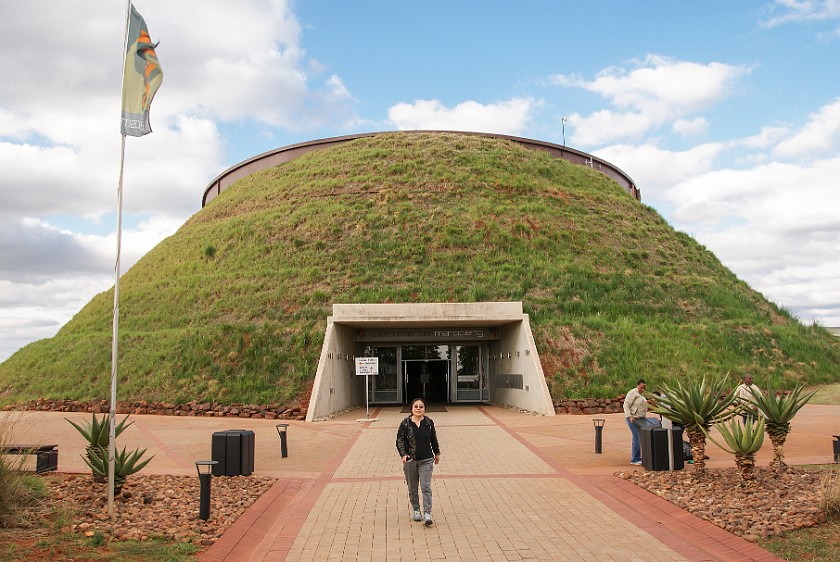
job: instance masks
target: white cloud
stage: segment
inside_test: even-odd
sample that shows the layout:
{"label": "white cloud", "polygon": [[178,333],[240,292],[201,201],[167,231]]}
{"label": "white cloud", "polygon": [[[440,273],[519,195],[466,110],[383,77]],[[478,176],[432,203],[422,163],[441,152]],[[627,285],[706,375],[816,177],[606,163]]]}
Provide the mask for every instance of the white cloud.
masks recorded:
{"label": "white cloud", "polygon": [[763,126],[758,134],[742,139],[739,142],[744,146],[750,148],[766,148],[776,144],[785,136],[789,134],[789,128],[784,126]]}
{"label": "white cloud", "polygon": [[[783,304],[804,321],[818,318],[823,325],[840,325],[840,286],[836,281],[840,273],[840,207],[837,203],[837,178],[840,173],[840,158],[835,151],[820,149],[836,142],[835,113],[838,103],[836,99],[818,110],[796,131],[784,126],[765,126],[755,135],[722,142],[702,144],[683,151],[675,151],[660,147],[652,141],[641,145],[612,145],[595,152],[600,156],[623,167],[642,189],[643,201],[658,208],[677,229],[688,232],[709,249],[729,268],[773,301]],[[776,159],[780,153],[801,157],[791,163]],[[721,165],[723,158],[729,158],[731,165]]]}
{"label": "white cloud", "polygon": [[595,151],[596,155],[621,166],[642,189],[644,201],[661,199],[668,189],[689,178],[706,173],[713,169],[716,159],[726,148],[725,143],[708,143],[699,145],[683,151],[668,150],[651,143],[640,145],[613,145]]}
{"label": "white cloud", "polygon": [[554,75],[550,81],[557,85],[580,88],[596,93],[609,101],[616,109],[598,111],[589,116],[583,116],[577,113],[570,115],[568,120],[573,127],[573,139],[578,145],[588,146],[628,139],[641,139],[653,129],[678,120],[698,126],[703,121],[687,121],[689,116],[707,108],[729,95],[733,84],[742,76],[749,72],[749,68],[716,62],[704,64],[650,54],[641,61],[631,61],[630,68],[610,67],[598,72],[594,80],[589,81],[574,75]]}
{"label": "white cloud", "polygon": [[750,284],[777,302],[788,304],[792,312],[805,319],[819,317],[825,322],[836,322],[840,317],[840,296],[836,280],[840,272],[840,214],[836,203],[837,191],[835,178],[840,167],[840,155],[806,163],[768,163],[742,169],[719,169],[685,179],[666,192],[665,196],[674,207],[671,218],[678,229],[690,232]]}
{"label": "white cloud", "polygon": [[768,18],[761,22],[764,27],[769,28],[792,22],[821,21],[840,18],[840,2],[836,0],[775,0],[768,8],[772,14]]}
{"label": "white cloud", "polygon": [[532,119],[534,111],[541,105],[540,101],[529,98],[516,98],[502,102],[485,104],[474,101],[463,102],[449,109],[437,100],[417,100],[413,104],[401,103],[392,106],[388,112],[388,120],[400,130],[455,130],[487,132],[516,135],[523,132]]}
{"label": "white cloud", "polygon": [[692,119],[677,119],[672,126],[673,131],[683,137],[693,136],[705,132],[708,127],[708,123],[706,119],[702,117],[697,117]]}
{"label": "white cloud", "polygon": [[809,116],[808,122],[795,134],[790,138],[779,143],[774,150],[774,154],[781,157],[810,159],[825,153],[834,153],[840,145],[840,97],[821,108],[815,113]]}
{"label": "white cloud", "polygon": [[[3,196],[0,219],[0,342],[8,347],[7,337],[16,343],[49,336],[94,295],[112,285],[116,235],[90,235],[93,218],[114,217],[120,160],[119,112],[125,4],[96,0],[80,3],[57,3],[46,0],[33,0],[21,3],[4,3],[0,38],[15,49],[4,65],[5,74],[15,77],[0,88],[0,187]],[[328,124],[355,123],[354,100],[338,74],[325,75],[326,66],[307,60],[301,45],[301,27],[286,0],[245,0],[233,3],[216,0],[185,0],[176,7],[163,0],[146,0],[138,8],[146,20],[165,75],[151,110],[152,135],[126,139],[124,182],[124,224],[122,240],[123,272],[199,208],[203,188],[226,164],[226,141],[218,130],[221,123],[236,121],[260,124],[270,136],[272,126],[299,131]],[[74,295],[63,304],[50,297],[58,292]],[[0,349],[0,361],[10,350]]]}
{"label": "white cloud", "polygon": [[24,345],[35,340],[55,335],[59,328],[72,318],[93,296],[110,286],[113,282],[113,273],[110,278],[106,275],[74,276],[70,278],[55,278],[43,283],[13,282],[0,280],[0,308],[3,312],[0,316],[0,360],[4,359]]}

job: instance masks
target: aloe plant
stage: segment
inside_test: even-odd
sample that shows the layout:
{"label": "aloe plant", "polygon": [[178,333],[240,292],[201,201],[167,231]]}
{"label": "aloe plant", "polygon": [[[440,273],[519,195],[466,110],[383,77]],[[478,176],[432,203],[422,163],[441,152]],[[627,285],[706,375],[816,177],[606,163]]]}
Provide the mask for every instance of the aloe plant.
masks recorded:
{"label": "aloe plant", "polygon": [[[154,458],[154,455],[140,462],[139,462],[148,449],[136,449],[129,453],[125,447],[120,451],[115,451],[114,464],[114,489],[115,493],[119,493],[123,486],[128,476],[140,471]],[[108,478],[108,452],[107,448],[100,445],[96,445],[97,453],[88,458],[83,457],[83,459],[97,477],[102,478]]]}
{"label": "aloe plant", "polygon": [[706,436],[719,447],[723,450],[735,456],[736,465],[743,481],[748,482],[754,480],[755,462],[755,455],[760,449],[764,441],[765,422],[763,418],[756,420],[750,417],[742,424],[735,418],[731,418],[727,423],[719,423],[717,427],[727,446],[722,445],[706,432]]}
{"label": "aloe plant", "polygon": [[798,412],[814,395],[815,391],[803,395],[804,385],[799,385],[791,393],[776,392],[771,389],[765,394],[761,392],[751,391],[752,395],[751,401],[757,408],[766,421],[766,431],[770,437],[773,447],[774,456],[770,468],[778,471],[786,469],[787,465],[784,461],[783,447],[791,427],[790,422]]}
{"label": "aloe plant", "polygon": [[701,381],[689,380],[684,383],[677,381],[673,384],[665,384],[650,411],[660,414],[674,423],[683,427],[691,445],[695,468],[701,475],[705,473],[705,460],[706,434],[713,424],[730,419],[734,414],[734,395],[725,391],[727,384],[725,378],[719,378],[707,383],[705,375]]}
{"label": "aloe plant", "polygon": [[[83,458],[88,466],[95,464],[100,460],[105,462],[107,468],[110,426],[108,415],[103,415],[101,422],[94,412],[90,424],[78,424],[69,419],[65,418],[88,442]],[[127,414],[119,423],[115,424],[115,438],[119,436],[123,431],[133,424],[132,422],[126,424],[129,416]],[[104,481],[101,475],[99,475],[93,469],[93,477],[95,481]],[[107,469],[104,478],[107,479]]]}

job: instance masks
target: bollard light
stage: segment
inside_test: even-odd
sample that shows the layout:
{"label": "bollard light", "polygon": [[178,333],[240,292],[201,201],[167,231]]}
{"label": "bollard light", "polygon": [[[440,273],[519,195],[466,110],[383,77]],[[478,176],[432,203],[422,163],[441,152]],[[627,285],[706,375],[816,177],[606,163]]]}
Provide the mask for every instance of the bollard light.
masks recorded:
{"label": "bollard light", "polygon": [[280,438],[281,444],[281,457],[285,458],[288,456],[287,443],[287,430],[290,424],[277,424],[276,428]]}
{"label": "bollard light", "polygon": [[209,520],[210,508],[210,498],[212,471],[212,467],[218,463],[218,461],[212,460],[201,460],[195,462],[196,467],[200,483],[200,499],[199,518],[205,520]]}
{"label": "bollard light", "polygon": [[595,418],[594,417],[593,422],[595,429],[595,454],[602,454],[602,436],[603,428],[605,423],[605,419]]}

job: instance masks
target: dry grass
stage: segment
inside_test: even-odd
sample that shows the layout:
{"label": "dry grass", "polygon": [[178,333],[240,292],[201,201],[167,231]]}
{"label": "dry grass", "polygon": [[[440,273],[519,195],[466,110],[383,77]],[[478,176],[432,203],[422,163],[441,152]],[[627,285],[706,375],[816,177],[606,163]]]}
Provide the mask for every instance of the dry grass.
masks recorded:
{"label": "dry grass", "polygon": [[811,404],[834,405],[840,405],[840,383],[830,384],[824,385],[816,389],[816,393],[810,401]]}
{"label": "dry grass", "polygon": [[828,517],[840,517],[840,465],[827,469],[821,482],[822,496],[821,507],[825,512]]}
{"label": "dry grass", "polygon": [[[0,507],[0,528],[28,528],[37,525],[40,518],[39,510],[35,509],[41,501],[46,492],[41,481],[25,472],[23,467],[27,457],[23,455],[0,455]],[[9,445],[8,436],[12,434],[12,430],[17,422],[16,418],[11,415],[0,419],[0,448]]]}

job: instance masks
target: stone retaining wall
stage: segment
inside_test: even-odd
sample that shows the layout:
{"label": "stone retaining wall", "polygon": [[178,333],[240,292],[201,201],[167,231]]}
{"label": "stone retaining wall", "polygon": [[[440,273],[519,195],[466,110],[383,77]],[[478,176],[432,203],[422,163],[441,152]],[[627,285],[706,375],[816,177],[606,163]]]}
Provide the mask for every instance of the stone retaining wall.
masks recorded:
{"label": "stone retaining wall", "polygon": [[[117,413],[141,415],[145,414],[183,416],[224,417],[305,420],[307,408],[273,405],[265,406],[238,404],[228,405],[206,402],[200,403],[193,401],[186,404],[141,401],[133,402],[117,402]],[[79,401],[73,400],[47,399],[43,398],[25,403],[6,406],[3,410],[75,412],[100,413],[109,413],[110,403],[106,400]]]}
{"label": "stone retaining wall", "polygon": [[587,415],[613,413],[618,413],[623,412],[623,403],[625,394],[615,398],[595,399],[565,399],[554,402],[555,414],[578,414]]}

